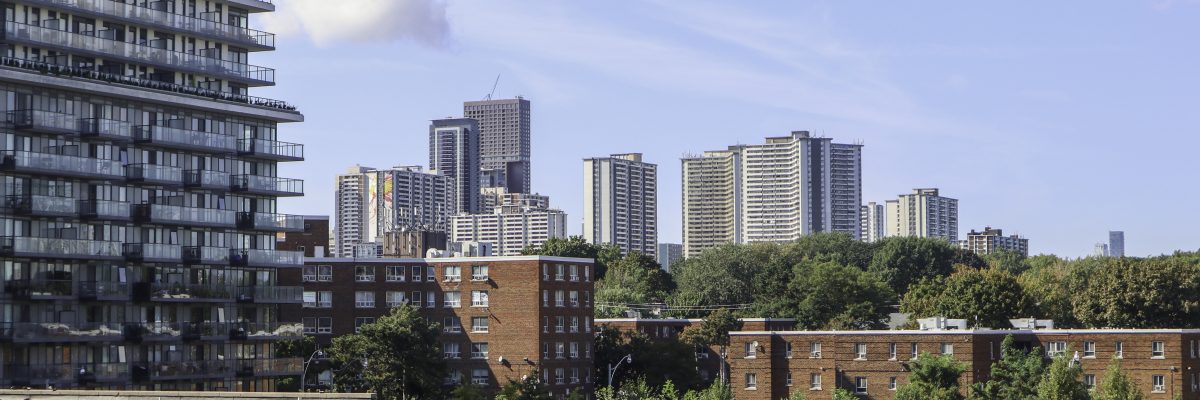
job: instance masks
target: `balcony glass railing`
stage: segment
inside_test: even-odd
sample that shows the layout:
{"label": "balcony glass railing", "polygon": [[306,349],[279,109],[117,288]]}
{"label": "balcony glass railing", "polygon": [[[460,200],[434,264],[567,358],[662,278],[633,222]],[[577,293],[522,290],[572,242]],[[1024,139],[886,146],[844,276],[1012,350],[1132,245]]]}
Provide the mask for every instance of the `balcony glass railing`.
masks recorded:
{"label": "balcony glass railing", "polygon": [[238,215],[238,220],[239,228],[272,231],[304,231],[304,220],[303,216],[295,215],[241,212]]}
{"label": "balcony glass railing", "polygon": [[82,382],[89,381],[99,381],[103,382],[112,381],[123,381],[129,378],[129,364],[125,363],[89,363],[85,364],[79,364],[75,369],[77,375],[77,379]]}
{"label": "balcony glass railing", "polygon": [[196,32],[212,37],[265,48],[274,48],[275,42],[274,34],[227,24],[200,18],[196,18],[112,0],[30,0],[30,3],[60,7],[69,7],[94,13],[112,16],[131,22],[152,25],[188,32]]}
{"label": "balcony glass railing", "polygon": [[140,125],[133,128],[135,142],[150,143],[163,146],[197,150],[221,152],[231,152],[235,150],[236,142],[232,136],[163,126],[145,125]]}
{"label": "balcony glass railing", "polygon": [[47,322],[43,323],[11,323],[11,339],[15,341],[71,341],[116,340],[124,337],[124,332],[119,324],[91,323],[78,324],[55,322]]}
{"label": "balcony glass railing", "polygon": [[6,254],[10,256],[25,257],[75,258],[113,258],[122,256],[121,242],[31,237],[24,236],[16,237],[9,236],[0,238],[0,254]]}
{"label": "balcony glass railing", "polygon": [[17,381],[23,381],[29,384],[36,384],[40,385],[49,382],[53,384],[61,384],[75,380],[75,374],[78,370],[74,365],[68,364],[9,364],[5,366],[5,372],[6,378]]}
{"label": "balcony glass railing", "polygon": [[233,227],[235,223],[235,212],[231,210],[212,209],[151,204],[139,204],[133,206],[134,219],[143,222],[171,224],[194,226],[225,227]]}
{"label": "balcony glass railing", "polygon": [[150,261],[173,262],[181,261],[182,257],[182,253],[181,246],[168,244],[127,243],[123,244],[123,254],[127,260],[136,261]]}
{"label": "balcony glass railing", "polygon": [[299,338],[304,336],[302,323],[277,323],[246,323],[234,324],[245,330],[247,339],[269,339],[292,338]]}
{"label": "balcony glass railing", "polygon": [[96,281],[84,281],[79,283],[78,294],[80,298],[91,299],[112,299],[116,300],[123,299],[128,299],[130,295],[129,283]]}
{"label": "balcony glass railing", "polygon": [[9,150],[0,153],[4,159],[0,162],[0,166],[8,169],[25,172],[40,173],[69,176],[108,179],[119,179],[124,177],[124,171],[119,161],[56,154]]}
{"label": "balcony glass railing", "polygon": [[234,286],[222,285],[171,284],[165,284],[157,283],[151,285],[151,289],[150,298],[162,301],[199,301],[203,300],[212,301],[230,301],[235,300],[239,292],[238,288]]}
{"label": "balcony glass railing", "polygon": [[[268,359],[258,359],[252,360],[252,370],[254,375],[261,376],[288,375],[298,375],[302,373],[303,369],[303,360],[299,358],[272,358]],[[242,364],[242,370],[246,369],[245,360],[241,360]]]}
{"label": "balcony glass railing", "polygon": [[200,55],[168,50],[145,45],[122,42],[101,37],[78,34],[61,30],[9,21],[5,22],[5,38],[8,40],[28,42],[38,45],[92,53],[109,57],[119,57],[131,61],[166,66],[172,69],[182,70],[229,79],[239,80],[247,83],[274,84],[274,69],[225,60],[221,60]]}
{"label": "balcony glass railing", "polygon": [[233,366],[230,362],[221,360],[206,360],[204,361],[193,361],[150,363],[140,363],[134,366],[137,369],[142,369],[146,371],[151,379],[167,380],[172,379],[188,379],[208,377],[221,377],[232,374]]}
{"label": "balcony glass railing", "polygon": [[183,249],[183,259],[185,263],[194,264],[227,264],[229,261],[229,249],[224,247],[190,246],[185,246]]}
{"label": "balcony glass railing", "polygon": [[261,176],[257,175],[234,175],[232,183],[232,188],[237,191],[243,191],[252,193],[285,196],[299,196],[304,194],[304,184],[303,180],[285,178]]}
{"label": "balcony glass railing", "polygon": [[74,296],[74,285],[72,280],[68,279],[46,280],[48,279],[14,279],[6,282],[4,286],[5,292],[9,293],[18,298],[33,299],[50,299]]}
{"label": "balcony glass railing", "polygon": [[131,164],[126,167],[126,176],[129,181],[173,185],[182,185],[182,169],[170,166],[150,164]]}
{"label": "balcony glass railing", "polygon": [[213,189],[220,189],[227,190],[230,186],[230,173],[206,170],[186,170],[184,173],[184,186],[191,187]]}
{"label": "balcony glass railing", "polygon": [[81,135],[85,137],[97,137],[121,140],[130,140],[132,136],[131,124],[127,122],[97,118],[84,118],[78,120],[78,130]]}
{"label": "balcony glass railing", "polygon": [[74,215],[77,211],[77,205],[75,200],[70,197],[44,196],[34,195],[11,195],[5,197],[5,207],[13,213],[24,215],[45,216],[51,216]]}
{"label": "balcony glass railing", "polygon": [[259,303],[293,303],[298,304],[302,303],[303,297],[303,287],[297,286],[246,286],[240,288],[239,300],[247,300]]}
{"label": "balcony glass railing", "polygon": [[304,157],[304,146],[301,144],[259,139],[241,139],[237,141],[237,149],[240,154],[274,159],[289,160],[302,160]]}
{"label": "balcony glass railing", "polygon": [[53,132],[74,132],[77,127],[76,119],[71,114],[47,111],[35,110],[25,110],[15,110],[7,113],[6,122],[11,123],[15,129],[28,129]]}
{"label": "balcony glass railing", "polygon": [[125,220],[131,217],[129,203],[123,202],[100,200],[82,200],[78,201],[79,212],[81,217],[86,218],[114,219]]}
{"label": "balcony glass railing", "polygon": [[261,266],[298,266],[303,264],[303,252],[290,251],[259,249],[230,249],[230,262],[236,265]]}

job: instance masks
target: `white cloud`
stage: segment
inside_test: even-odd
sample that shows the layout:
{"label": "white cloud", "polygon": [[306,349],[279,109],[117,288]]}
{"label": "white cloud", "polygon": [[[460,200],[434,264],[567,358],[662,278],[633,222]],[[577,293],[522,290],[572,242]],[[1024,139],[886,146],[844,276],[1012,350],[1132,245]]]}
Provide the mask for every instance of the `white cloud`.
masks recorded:
{"label": "white cloud", "polygon": [[450,31],[446,13],[446,3],[441,0],[288,0],[278,5],[277,12],[265,16],[263,20],[264,28],[283,36],[306,34],[315,44],[322,47],[338,42],[391,42],[399,40],[408,40],[432,47],[442,47],[448,44]]}

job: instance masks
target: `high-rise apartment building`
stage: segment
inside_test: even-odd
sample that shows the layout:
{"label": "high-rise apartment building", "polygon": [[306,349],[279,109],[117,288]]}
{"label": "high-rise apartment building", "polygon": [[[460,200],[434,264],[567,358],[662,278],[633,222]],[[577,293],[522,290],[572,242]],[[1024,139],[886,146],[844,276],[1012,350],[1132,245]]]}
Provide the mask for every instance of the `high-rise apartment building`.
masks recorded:
{"label": "high-rise apartment building", "polygon": [[657,261],[662,269],[669,272],[672,265],[683,259],[683,248],[682,244],[666,243],[659,243],[658,246]]}
{"label": "high-rise apartment building", "polygon": [[481,166],[486,181],[492,185],[499,185],[502,178],[505,187],[512,193],[531,193],[531,109],[529,100],[518,97],[514,99],[505,99],[464,102],[464,117],[478,121],[480,132],[480,144]]}
{"label": "high-rise apartment building", "polygon": [[499,206],[491,214],[460,214],[452,218],[451,242],[477,242],[491,244],[494,255],[507,256],[519,255],[525,247],[541,245],[551,238],[566,238],[566,215],[562,210],[533,208],[518,206]]}
{"label": "high-rise apartment building", "polygon": [[726,150],[706,152],[702,155],[682,158],[683,248],[685,258],[696,256],[705,250],[728,243],[741,243],[741,225],[739,221],[742,210],[741,183],[740,174],[742,166],[742,146],[733,146]]}
{"label": "high-rise apartment building", "polygon": [[970,231],[965,240],[959,242],[959,247],[972,252],[978,255],[985,255],[994,253],[1000,251],[1004,251],[1017,253],[1027,257],[1029,252],[1028,243],[1028,239],[1016,235],[1004,236],[1003,230],[986,227],[982,232]]}
{"label": "high-rise apartment building", "polygon": [[382,170],[366,167],[356,166],[336,178],[336,216],[334,232],[336,247],[331,253],[336,256],[345,257],[378,255],[382,248],[383,239],[389,232],[416,231],[445,233],[449,231],[449,224],[454,204],[453,179],[442,175],[423,171],[420,166],[400,166]]}
{"label": "high-rise apartment building", "polygon": [[623,254],[635,251],[654,257],[657,251],[657,165],[643,162],[641,153],[616,154],[603,158],[584,159],[584,219],[583,227],[584,237],[594,244],[613,244],[620,248]]}
{"label": "high-rise apartment building", "polygon": [[861,216],[861,224],[860,228],[862,241],[870,243],[877,242],[886,236],[885,206],[874,202],[870,202],[866,205],[862,206],[860,214]]}
{"label": "high-rise apartment building", "polygon": [[493,210],[499,206],[517,206],[542,209],[549,208],[549,196],[533,193],[511,193],[503,186],[497,187],[484,187],[481,191],[483,210]]}
{"label": "high-rise apartment building", "polygon": [[913,193],[899,196],[898,200],[890,200],[886,202],[887,223],[886,230],[887,236],[897,236],[935,238],[941,238],[953,243],[957,243],[958,221],[958,200],[940,196],[938,188],[919,188],[913,190]]}
{"label": "high-rise apartment building", "polygon": [[1114,257],[1125,257],[1124,235],[1124,231],[1109,231],[1108,255]]}
{"label": "high-rise apartment building", "polygon": [[281,214],[276,198],[303,195],[303,181],[277,176],[280,162],[303,160],[303,145],[280,141],[279,124],[304,120],[287,102],[249,96],[249,88],[274,85],[274,69],[248,64],[249,53],[275,50],[275,35],[248,28],[250,15],[276,9],[269,0],[158,1],[154,2],[13,0],[2,3],[7,17],[0,41],[7,51],[0,58],[0,136],[0,194],[4,199],[0,220],[0,386],[139,390],[274,391],[279,377],[299,375],[303,360],[277,356],[274,342],[299,338],[303,326],[279,312],[280,304],[301,302],[301,288],[278,286],[278,271],[302,266],[302,253],[276,250],[277,233],[304,230],[301,217]]}
{"label": "high-rise apartment building", "polygon": [[1109,251],[1108,244],[1104,243],[1097,243],[1094,247],[1093,254],[1091,255],[1098,257],[1104,257],[1109,256]]}
{"label": "high-rise apartment building", "polygon": [[454,213],[477,213],[481,211],[479,133],[478,123],[474,119],[464,118],[451,118],[431,121],[429,137],[429,166],[431,172],[452,178],[452,182],[455,202]]}
{"label": "high-rise apartment building", "polygon": [[[723,152],[710,152],[701,157],[684,158],[684,242],[686,255],[691,256],[708,247],[731,242],[789,242],[808,234],[819,232],[845,232],[856,240],[860,239],[861,165],[861,145],[837,144],[829,138],[814,138],[806,131],[797,131],[787,136],[769,137],[764,144],[737,146]],[[737,188],[732,202],[720,198],[728,187]],[[721,229],[718,221],[732,219],[738,226],[734,229]],[[732,185],[721,183],[730,176],[724,166],[732,166]],[[732,234],[732,240],[718,239]],[[695,219],[696,224],[689,224],[689,219]]]}

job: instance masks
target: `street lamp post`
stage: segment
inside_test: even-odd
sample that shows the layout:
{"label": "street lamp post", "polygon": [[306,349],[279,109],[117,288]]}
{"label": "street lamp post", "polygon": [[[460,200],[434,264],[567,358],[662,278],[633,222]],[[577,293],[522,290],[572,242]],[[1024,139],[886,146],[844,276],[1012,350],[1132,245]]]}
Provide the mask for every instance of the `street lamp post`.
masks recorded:
{"label": "street lamp post", "polygon": [[306,392],[306,384],[307,370],[310,365],[315,359],[317,357],[324,357],[324,352],[321,350],[317,350],[311,354],[309,358],[304,362],[304,366],[301,381],[301,385],[300,392]]}
{"label": "street lamp post", "polygon": [[612,387],[614,377],[616,372],[623,362],[627,362],[631,364],[632,362],[632,355],[630,354],[621,358],[615,366],[610,363],[608,366],[609,370],[608,379],[608,386]]}

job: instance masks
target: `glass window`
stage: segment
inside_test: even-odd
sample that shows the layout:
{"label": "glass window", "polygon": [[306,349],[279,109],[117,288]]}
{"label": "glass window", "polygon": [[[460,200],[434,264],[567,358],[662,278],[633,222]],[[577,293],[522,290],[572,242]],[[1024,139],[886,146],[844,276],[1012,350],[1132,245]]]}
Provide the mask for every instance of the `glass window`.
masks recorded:
{"label": "glass window", "polygon": [[317,266],[311,265],[305,265],[303,268],[302,282],[317,282]]}
{"label": "glass window", "polygon": [[759,345],[757,341],[751,341],[753,342],[748,342],[744,344],[745,352],[745,357],[748,358],[756,357],[758,348]]}
{"label": "glass window", "polygon": [[564,307],[565,305],[565,292],[562,290],[559,290],[555,291],[555,306],[558,307]]}
{"label": "glass window", "polygon": [[485,343],[472,343],[472,358],[477,359],[484,359],[488,358],[488,351],[489,347],[488,343],[484,342]]}
{"label": "glass window", "polygon": [[579,357],[579,346],[577,342],[570,342],[569,345],[569,357],[573,359],[575,359]]}
{"label": "glass window", "polygon": [[1115,342],[1115,352],[1114,357],[1119,359],[1124,357],[1123,356],[1123,343],[1124,342],[1119,341]]}
{"label": "glass window", "polygon": [[416,308],[420,308],[422,303],[423,296],[422,292],[418,291],[413,291],[410,296],[411,302],[412,307]]}
{"label": "glass window", "polygon": [[789,387],[793,385],[793,380],[792,371],[791,373],[790,371],[786,373],[786,380],[785,385]]}
{"label": "glass window", "polygon": [[460,358],[461,354],[460,349],[460,344],[456,342],[447,342],[443,343],[443,347],[444,357],[448,359],[455,359]]}
{"label": "glass window", "polygon": [[854,346],[857,361],[858,360],[865,360],[867,357],[867,345],[864,343],[856,343]]}
{"label": "glass window", "polygon": [[1165,380],[1163,375],[1152,375],[1152,393],[1163,393],[1166,389],[1165,384]]}
{"label": "glass window", "polygon": [[317,334],[332,334],[332,317],[318,317]]}
{"label": "glass window", "polygon": [[1063,354],[1066,350],[1067,344],[1065,341],[1055,341],[1046,343],[1046,355],[1051,358],[1056,357]]}
{"label": "glass window", "polygon": [[866,377],[855,377],[855,393],[864,394],[868,392],[868,381]]}
{"label": "glass window", "polygon": [[317,317],[302,317],[303,327],[303,334],[317,334]]}
{"label": "glass window", "polygon": [[371,308],[375,307],[375,293],[370,291],[356,291],[355,294],[355,304],[356,308]]}
{"label": "glass window", "polygon": [[472,307],[489,307],[489,299],[487,291],[475,290],[477,291],[472,291]]}
{"label": "glass window", "polygon": [[375,282],[374,266],[355,266],[355,282]]}
{"label": "glass window", "polygon": [[897,390],[897,385],[898,387],[897,381],[897,377],[891,377],[889,378],[888,389],[891,390]]}
{"label": "glass window", "polygon": [[330,265],[318,265],[318,276],[317,280],[320,282],[331,282],[333,274],[333,267]]}
{"label": "glass window", "polygon": [[895,343],[889,343],[888,348],[889,346],[889,359],[892,360],[896,360],[897,358],[897,344]]}
{"label": "glass window", "polygon": [[433,266],[427,266],[426,269],[426,281],[429,282],[436,282],[436,278],[435,267]]}
{"label": "glass window", "polygon": [[401,266],[386,266],[385,269],[385,280],[388,282],[406,282],[405,267]]}
{"label": "glass window", "polygon": [[1160,358],[1165,356],[1165,351],[1164,342],[1160,341],[1152,341],[1152,357]]}
{"label": "glass window", "polygon": [[405,295],[405,292],[399,291],[387,291],[385,295],[386,304],[389,308],[398,306],[409,303]]}
{"label": "glass window", "polygon": [[489,267],[485,265],[481,266],[472,266],[472,281],[487,281],[489,278]]}
{"label": "glass window", "polygon": [[822,348],[821,343],[817,342],[810,342],[810,358],[822,358]]}
{"label": "glass window", "polygon": [[455,316],[449,316],[444,318],[443,323],[443,329],[442,329],[444,333],[457,333],[461,332],[461,326],[459,318]]}
{"label": "glass window", "polygon": [[570,265],[569,268],[569,280],[573,282],[577,282],[579,280],[578,267],[577,265]]}
{"label": "glass window", "polygon": [[1096,383],[1096,379],[1095,375],[1091,374],[1085,374],[1083,377],[1083,382],[1085,386],[1089,391],[1095,389]]}
{"label": "glass window", "polygon": [[954,347],[953,343],[947,343],[943,342],[942,344],[941,342],[941,353],[944,355],[953,355],[954,353]]}
{"label": "glass window", "polygon": [[577,291],[571,291],[568,293],[568,297],[571,307],[576,307],[576,308],[580,306],[579,299],[579,292]]}
{"label": "glass window", "polygon": [[443,269],[443,282],[461,282],[461,266],[445,266]]}
{"label": "glass window", "polygon": [[565,272],[564,274],[565,269],[563,264],[556,264],[555,275],[555,280],[558,281],[563,281],[565,277]]}
{"label": "glass window", "polygon": [[822,375],[818,373],[811,373],[810,376],[810,390],[822,390]]}
{"label": "glass window", "polygon": [[461,306],[461,293],[457,291],[450,292],[445,292],[443,306],[446,308],[457,308]]}
{"label": "glass window", "polygon": [[1093,341],[1085,341],[1083,347],[1083,357],[1089,357],[1094,358],[1096,355],[1096,343]]}
{"label": "glass window", "polygon": [[412,266],[411,268],[412,282],[418,282],[422,281],[422,274],[423,268],[419,266]]}
{"label": "glass window", "polygon": [[489,324],[490,320],[489,317],[472,317],[472,332],[485,333],[489,331]]}
{"label": "glass window", "polygon": [[332,308],[332,291],[317,291],[317,308]]}
{"label": "glass window", "polygon": [[745,385],[746,389],[757,389],[757,381],[755,373],[745,373]]}
{"label": "glass window", "polygon": [[434,308],[437,306],[436,301],[436,293],[432,291],[428,292],[426,292],[426,306],[429,308]]}
{"label": "glass window", "polygon": [[489,384],[489,369],[474,369],[472,372],[472,384],[481,386]]}
{"label": "glass window", "polygon": [[912,343],[910,347],[911,347],[910,351],[911,353],[910,355],[912,360],[916,360],[918,358],[919,354],[919,345],[916,343]]}
{"label": "glass window", "polygon": [[360,332],[361,327],[365,325],[374,323],[376,318],[370,317],[355,317],[355,333]]}

